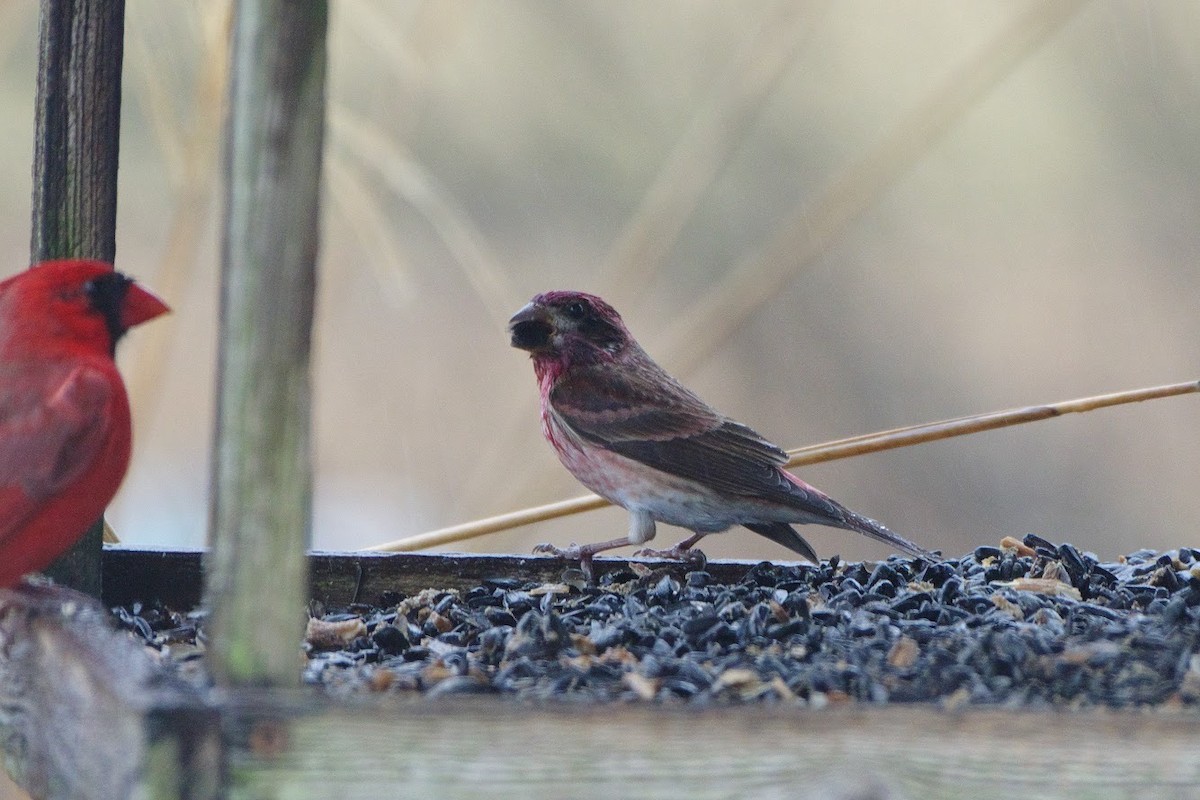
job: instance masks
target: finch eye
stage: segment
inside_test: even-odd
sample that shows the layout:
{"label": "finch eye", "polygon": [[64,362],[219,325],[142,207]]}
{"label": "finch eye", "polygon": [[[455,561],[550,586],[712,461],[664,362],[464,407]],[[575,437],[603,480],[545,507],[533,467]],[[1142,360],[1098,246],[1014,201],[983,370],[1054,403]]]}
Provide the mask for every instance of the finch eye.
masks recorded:
{"label": "finch eye", "polygon": [[580,320],[586,315],[586,306],[581,302],[577,301],[571,303],[565,308],[565,312],[568,317],[573,320]]}

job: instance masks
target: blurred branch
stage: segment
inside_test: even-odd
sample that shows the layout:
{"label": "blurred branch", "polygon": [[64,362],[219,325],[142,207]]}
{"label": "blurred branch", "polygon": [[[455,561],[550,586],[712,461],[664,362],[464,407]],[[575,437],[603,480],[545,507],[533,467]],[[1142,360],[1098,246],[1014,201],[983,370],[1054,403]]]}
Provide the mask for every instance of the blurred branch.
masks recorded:
{"label": "blurred branch", "polygon": [[[127,74],[129,79],[138,81],[134,94],[139,100],[139,106],[166,163],[166,173],[172,185],[182,183],[184,174],[183,135],[185,128],[180,122],[173,100],[174,90],[169,81],[170,71],[165,62],[178,57],[178,51],[153,45],[148,42],[147,26],[152,18],[144,14],[133,14],[126,26]],[[203,59],[202,64],[212,63]]]}
{"label": "blurred branch", "polygon": [[[1185,382],[975,415],[899,428],[789,450],[788,468],[898,448],[1048,419],[1071,413],[1083,413],[1111,406],[1200,392],[1200,381]],[[479,537],[497,532],[604,507],[610,503],[595,495],[587,495],[478,520],[366,548],[373,551],[403,552],[423,549]]]}
{"label": "blurred branch", "polygon": [[[202,16],[202,54],[191,91],[187,93],[190,115],[184,118],[171,102],[172,89],[164,84],[160,76],[163,49],[147,43],[145,31],[139,24],[131,24],[129,72],[138,78],[149,100],[141,104],[147,111],[157,141],[168,164],[173,203],[166,231],[166,242],[154,283],[166,298],[185,295],[185,283],[193,275],[197,252],[208,220],[217,174],[219,132],[224,108],[223,96],[227,86],[232,2],[204,4],[197,10]],[[127,372],[126,382],[132,405],[151,419],[163,394],[159,389],[169,368],[168,350],[172,341],[170,326],[155,326],[139,339],[142,356]]]}
{"label": "blurred branch", "polygon": [[414,298],[413,286],[409,276],[412,272],[397,239],[395,227],[370,189],[368,178],[358,166],[336,152],[327,161],[327,192],[334,208],[351,231],[362,256],[361,263],[375,275],[375,279],[386,295],[401,303],[406,303]]}
{"label": "blurred branch", "polygon": [[[411,25],[401,18],[397,11],[402,9],[411,13],[410,7],[368,2],[353,3],[353,12],[337,15],[334,25],[344,26],[361,48],[377,54],[385,67],[391,74],[391,79],[387,81],[390,95],[409,91],[413,86],[425,82],[426,66],[407,40],[411,34]],[[401,107],[408,112],[408,103],[404,102]]]}
{"label": "blurred branch", "polygon": [[333,143],[381,177],[395,195],[412,206],[428,221],[455,259],[479,301],[499,327],[503,328],[514,309],[523,303],[497,259],[492,256],[482,234],[473,226],[468,215],[458,207],[449,194],[380,127],[368,119],[341,106],[333,106],[329,120]]}
{"label": "blurred branch", "polygon": [[868,208],[1015,67],[1055,33],[1080,9],[1086,0],[1033,3],[1030,8],[931,93],[892,128],[890,133],[822,193],[814,206],[801,206],[761,250],[742,261],[675,323],[656,350],[677,375],[686,373],[699,364],[761,305],[777,295],[782,285],[818,257]]}
{"label": "blurred branch", "polygon": [[787,74],[811,32],[811,20],[827,11],[828,2],[813,4],[783,0],[765,13],[757,31],[716,81],[674,147],[600,266],[595,284],[617,290],[628,284],[644,286],[677,240],[689,217],[747,134],[768,99]]}

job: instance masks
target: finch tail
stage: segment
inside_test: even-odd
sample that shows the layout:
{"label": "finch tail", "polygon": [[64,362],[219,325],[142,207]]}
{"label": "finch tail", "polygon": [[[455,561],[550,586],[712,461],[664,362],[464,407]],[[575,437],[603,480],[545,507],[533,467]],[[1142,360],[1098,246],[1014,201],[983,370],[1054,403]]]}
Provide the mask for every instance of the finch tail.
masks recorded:
{"label": "finch tail", "polygon": [[799,535],[790,524],[779,522],[772,523],[743,523],[743,526],[800,555],[813,564],[819,564],[819,559],[816,553],[803,537]]}
{"label": "finch tail", "polygon": [[880,523],[843,507],[843,516],[840,526],[845,529],[860,533],[871,538],[899,549],[911,555],[938,560],[937,556],[929,551],[895,533]]}

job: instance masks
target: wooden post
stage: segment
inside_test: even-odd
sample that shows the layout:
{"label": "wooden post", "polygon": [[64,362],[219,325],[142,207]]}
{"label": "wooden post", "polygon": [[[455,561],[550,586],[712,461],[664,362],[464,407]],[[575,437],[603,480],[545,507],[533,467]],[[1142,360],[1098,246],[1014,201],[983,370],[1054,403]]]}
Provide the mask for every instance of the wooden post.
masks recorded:
{"label": "wooden post", "polygon": [[311,500],[309,353],[318,242],[318,199],[323,131],[327,4],[281,0],[241,0],[235,10],[226,158],[227,180],[223,246],[217,406],[210,527],[212,554],[206,595],[212,612],[211,666],[218,679],[228,685],[286,685],[298,682],[307,578],[305,551],[310,540]]}
{"label": "wooden post", "polygon": [[[123,38],[124,0],[42,0],[40,5],[39,58],[36,101],[33,176],[31,252],[33,263],[53,258],[84,257],[112,262],[115,256],[115,231]],[[73,548],[46,571],[55,581],[97,597],[100,593],[100,558],[103,526],[99,520]]]}

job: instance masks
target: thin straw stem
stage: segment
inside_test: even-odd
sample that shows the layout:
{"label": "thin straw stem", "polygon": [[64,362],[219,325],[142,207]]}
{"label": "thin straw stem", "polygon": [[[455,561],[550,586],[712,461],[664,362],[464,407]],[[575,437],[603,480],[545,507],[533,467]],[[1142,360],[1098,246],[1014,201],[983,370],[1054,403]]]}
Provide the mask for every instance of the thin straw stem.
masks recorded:
{"label": "thin straw stem", "polygon": [[[903,447],[1057,417],[1070,413],[1084,413],[1106,407],[1199,392],[1200,381],[1185,382],[974,415],[876,432],[790,450],[786,467],[794,467]],[[424,549],[474,538],[530,524],[604,507],[610,503],[592,494],[464,523],[366,548],[373,551],[405,552]]]}

